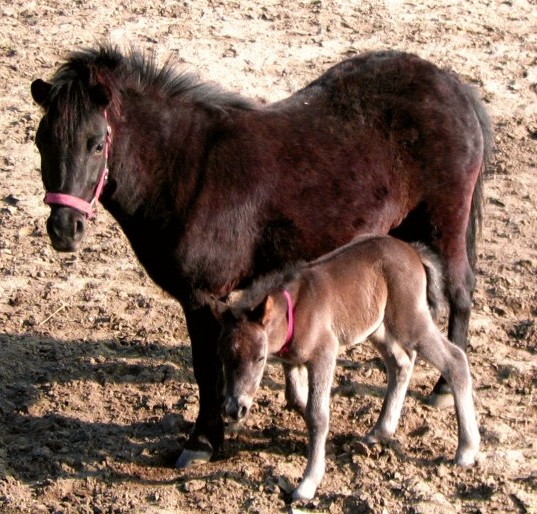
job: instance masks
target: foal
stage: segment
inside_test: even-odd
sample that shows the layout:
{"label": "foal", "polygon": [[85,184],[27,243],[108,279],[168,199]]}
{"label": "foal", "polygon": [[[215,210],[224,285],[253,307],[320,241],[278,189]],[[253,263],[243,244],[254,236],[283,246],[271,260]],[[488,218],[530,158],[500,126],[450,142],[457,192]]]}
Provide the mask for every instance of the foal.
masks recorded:
{"label": "foal", "polygon": [[422,247],[409,245],[393,238],[380,236],[359,239],[309,264],[301,265],[290,271],[273,274],[244,291],[232,305],[217,301],[212,301],[212,308],[223,327],[218,350],[224,365],[225,385],[224,415],[237,420],[247,415],[263,373],[268,355],[277,356],[283,361],[286,377],[286,396],[289,406],[304,414],[309,434],[307,467],[302,480],[292,494],[292,499],[312,499],[325,471],[325,446],[329,422],[329,400],[339,344],[359,343],[369,337],[385,361],[388,377],[387,391],[378,420],[366,437],[368,444],[389,439],[395,432],[415,360],[417,354],[437,368],[453,390],[458,426],[458,445],[454,462],[462,466],[471,465],[478,450],[480,439],[475,414],[468,360],[465,353],[443,336],[433,321],[433,317],[442,300],[442,279],[433,255]]}

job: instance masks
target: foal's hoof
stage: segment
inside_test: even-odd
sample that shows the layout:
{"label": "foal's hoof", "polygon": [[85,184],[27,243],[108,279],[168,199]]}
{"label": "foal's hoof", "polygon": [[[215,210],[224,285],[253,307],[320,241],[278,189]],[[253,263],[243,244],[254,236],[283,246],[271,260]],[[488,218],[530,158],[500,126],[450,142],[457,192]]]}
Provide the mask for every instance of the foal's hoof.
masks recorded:
{"label": "foal's hoof", "polygon": [[369,446],[388,441],[393,437],[393,433],[389,433],[382,430],[376,430],[374,429],[369,432],[362,438],[362,442]]}
{"label": "foal's hoof", "polygon": [[454,400],[453,395],[449,393],[447,394],[440,394],[432,393],[427,403],[432,407],[439,410],[443,410],[454,407]]}
{"label": "foal's hoof", "polygon": [[457,454],[455,458],[455,464],[463,468],[467,468],[472,467],[475,463],[475,457],[477,452],[473,451],[471,452],[467,452],[461,455]]}
{"label": "foal's hoof", "polygon": [[185,448],[175,463],[175,467],[181,469],[208,462],[212,459],[212,451],[204,450],[193,450]]}
{"label": "foal's hoof", "polygon": [[474,465],[475,463],[476,456],[479,450],[480,442],[479,435],[472,443],[467,445],[463,448],[458,447],[454,460],[455,464],[463,468],[468,468]]}
{"label": "foal's hoof", "polygon": [[293,502],[298,501],[308,501],[313,499],[317,488],[313,482],[305,480],[292,492],[291,497]]}

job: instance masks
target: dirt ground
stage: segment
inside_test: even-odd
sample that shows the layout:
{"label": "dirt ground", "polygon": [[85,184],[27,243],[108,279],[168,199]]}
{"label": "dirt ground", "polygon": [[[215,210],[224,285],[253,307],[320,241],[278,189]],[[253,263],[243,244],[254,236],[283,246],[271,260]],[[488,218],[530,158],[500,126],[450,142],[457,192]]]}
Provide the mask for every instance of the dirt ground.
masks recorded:
{"label": "dirt ground", "polygon": [[482,442],[477,465],[468,471],[455,468],[451,462],[457,444],[454,411],[432,409],[423,402],[438,376],[431,368],[418,364],[395,441],[368,449],[358,439],[369,429],[379,411],[386,378],[380,360],[368,345],[342,353],[333,392],[331,427],[326,476],[314,501],[298,507],[303,511],[341,513],[537,513],[537,205],[535,183],[537,164],[537,7],[535,0],[387,0],[383,1],[312,0],[292,2],[281,0],[192,0],[149,2],[139,0],[58,2],[13,0],[0,7],[0,513],[68,513],[289,512],[282,490],[299,479],[305,464],[306,433],[302,420],[283,409],[282,373],[276,364],[270,365],[250,419],[238,437],[227,441],[223,460],[180,472],[172,467],[197,414],[197,389],[192,375],[189,343],[181,308],[148,280],[119,229],[102,208],[80,252],[61,256],[52,250],[44,227],[47,215],[33,139],[41,111],[31,101],[29,86],[34,78],[49,78],[68,51],[106,39],[126,47],[131,44],[156,52],[160,60],[172,54],[180,67],[248,96],[272,102],[288,95],[340,60],[368,49],[395,48],[412,51],[456,72],[479,87],[494,122],[497,149],[485,182],[485,215],[479,249],[478,282],[472,319],[470,353]]}

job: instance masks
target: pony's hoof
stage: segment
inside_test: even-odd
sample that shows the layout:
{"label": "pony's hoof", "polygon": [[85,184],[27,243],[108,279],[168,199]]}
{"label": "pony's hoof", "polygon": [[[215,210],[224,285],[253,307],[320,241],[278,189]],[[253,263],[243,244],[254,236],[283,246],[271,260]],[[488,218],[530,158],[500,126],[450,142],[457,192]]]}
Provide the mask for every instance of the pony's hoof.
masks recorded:
{"label": "pony's hoof", "polygon": [[212,451],[203,450],[194,450],[184,449],[175,464],[175,468],[182,469],[204,463],[209,462],[212,456]]}
{"label": "pony's hoof", "polygon": [[432,393],[427,403],[432,407],[438,410],[443,410],[454,407],[454,399],[452,394],[442,394]]}

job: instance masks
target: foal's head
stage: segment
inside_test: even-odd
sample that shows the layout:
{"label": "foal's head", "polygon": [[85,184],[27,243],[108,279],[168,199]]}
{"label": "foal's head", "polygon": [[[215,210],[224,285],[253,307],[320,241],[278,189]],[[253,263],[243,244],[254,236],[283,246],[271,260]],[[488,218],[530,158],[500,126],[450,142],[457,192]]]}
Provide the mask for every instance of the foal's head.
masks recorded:
{"label": "foal's head", "polygon": [[222,330],[218,343],[218,352],[223,364],[225,384],[225,396],[223,408],[225,416],[235,421],[242,419],[248,414],[263,374],[268,354],[269,340],[267,329],[274,301],[272,297],[268,296],[258,305],[252,309],[235,309],[222,302],[215,301],[212,306],[213,312],[222,325]]}

